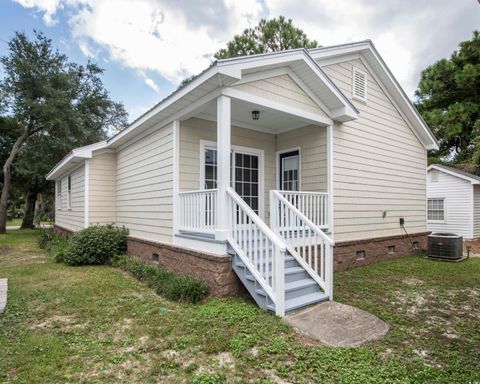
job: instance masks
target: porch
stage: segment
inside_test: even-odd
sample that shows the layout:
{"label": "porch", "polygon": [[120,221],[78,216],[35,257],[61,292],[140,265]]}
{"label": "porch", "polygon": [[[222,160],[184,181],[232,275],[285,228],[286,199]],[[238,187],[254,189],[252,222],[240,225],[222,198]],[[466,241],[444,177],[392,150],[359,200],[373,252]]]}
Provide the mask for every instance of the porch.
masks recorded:
{"label": "porch", "polygon": [[[285,111],[239,99],[221,95],[175,125],[174,136],[177,160],[174,201],[174,234],[176,244],[212,253],[231,254],[234,270],[260,306],[283,316],[287,310],[293,310],[306,304],[297,297],[304,296],[316,302],[332,298],[332,232],[331,165],[332,153],[331,148],[332,126],[329,119],[321,115],[314,119],[300,111]],[[297,272],[298,276],[290,276],[289,272]]]}

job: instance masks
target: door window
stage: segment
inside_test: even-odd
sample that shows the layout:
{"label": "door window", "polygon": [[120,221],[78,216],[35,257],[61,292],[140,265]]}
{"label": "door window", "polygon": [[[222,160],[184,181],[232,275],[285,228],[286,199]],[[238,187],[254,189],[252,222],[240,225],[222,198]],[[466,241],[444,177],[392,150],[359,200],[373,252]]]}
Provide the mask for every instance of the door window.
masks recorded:
{"label": "door window", "polygon": [[286,191],[299,191],[300,161],[299,151],[297,150],[295,151],[288,152],[286,153],[280,154],[280,189]]}

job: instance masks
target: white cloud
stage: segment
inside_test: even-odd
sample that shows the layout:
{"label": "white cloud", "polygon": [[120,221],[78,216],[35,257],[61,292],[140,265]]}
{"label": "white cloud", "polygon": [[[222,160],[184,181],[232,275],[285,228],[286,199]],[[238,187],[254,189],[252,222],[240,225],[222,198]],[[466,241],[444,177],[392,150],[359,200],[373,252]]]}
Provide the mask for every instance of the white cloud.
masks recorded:
{"label": "white cloud", "polygon": [[59,7],[59,0],[13,0],[26,8],[33,8],[38,10],[43,13],[43,19],[46,25],[49,26],[55,25],[57,21],[54,17],[58,7]]}
{"label": "white cloud", "polygon": [[158,85],[156,84],[154,80],[145,75],[143,75],[144,77],[144,81],[146,85],[147,85],[157,93],[160,93],[160,89]]}
{"label": "white cloud", "polygon": [[[101,58],[118,62],[141,73],[152,71],[175,83],[192,74],[197,74],[209,65],[213,53],[246,27],[256,25],[262,16],[272,17],[283,15],[293,19],[295,24],[304,30],[310,38],[316,39],[322,46],[366,39],[372,39],[385,60],[409,95],[413,96],[421,70],[439,58],[448,56],[460,41],[470,38],[473,29],[477,27],[480,8],[474,0],[390,0],[386,2],[378,0],[304,0],[301,4],[288,0],[114,0],[13,0],[25,7],[41,12],[47,25],[54,23],[59,9],[66,8],[73,36],[86,56],[93,57],[101,51],[108,52]],[[153,88],[157,84],[150,82],[149,86]]]}

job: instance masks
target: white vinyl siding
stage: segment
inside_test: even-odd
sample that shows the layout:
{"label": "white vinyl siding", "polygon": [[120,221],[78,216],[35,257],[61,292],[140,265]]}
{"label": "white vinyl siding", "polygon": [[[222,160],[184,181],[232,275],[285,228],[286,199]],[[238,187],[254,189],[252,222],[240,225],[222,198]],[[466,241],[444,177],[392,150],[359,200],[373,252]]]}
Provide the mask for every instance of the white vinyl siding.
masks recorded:
{"label": "white vinyl siding", "polygon": [[313,101],[289,75],[285,74],[285,75],[276,76],[233,86],[232,88],[238,90],[271,100],[280,103],[310,112],[321,114],[322,116],[326,116],[325,112]]}
{"label": "white vinyl siding", "polygon": [[473,187],[474,199],[474,212],[473,219],[474,217],[473,237],[476,238],[480,238],[480,185],[474,185]]}
{"label": "white vinyl siding", "polygon": [[[179,171],[179,191],[200,190],[200,140],[204,140],[216,142],[216,123],[210,121],[193,118],[188,120],[181,122],[179,139],[180,143],[180,149],[179,158],[180,162]],[[275,175],[276,171],[275,148],[275,135],[270,134],[237,127],[232,127],[231,136],[231,144],[249,148],[260,149],[264,151],[264,171],[263,173],[265,181],[264,194],[264,203],[265,220],[268,221],[269,203],[269,190],[275,189]]]}
{"label": "white vinyl siding", "polygon": [[93,155],[89,162],[89,224],[111,224],[115,222],[115,171],[116,155],[113,153],[102,153],[104,154]]}
{"label": "white vinyl siding", "polygon": [[116,225],[127,227],[130,231],[130,236],[155,241],[172,243],[173,191],[173,134],[172,123],[140,139],[136,138],[124,145],[117,151],[116,166]]}
{"label": "white vinyl siding", "polygon": [[[367,73],[368,104],[351,98],[352,102],[360,112],[357,120],[340,124],[336,123],[333,130],[334,172],[334,228],[336,241],[344,241],[404,234],[398,222],[400,218],[405,218],[405,227],[409,233],[417,233],[426,231],[426,204],[425,200],[426,180],[426,150],[378,84],[372,75],[359,59],[323,66],[324,70],[345,95],[351,95],[353,66]],[[385,219],[382,214],[384,210],[387,213]]]}
{"label": "white vinyl siding", "polygon": [[313,125],[278,134],[276,142],[276,151],[282,151],[300,147],[300,175],[301,179],[300,182],[301,186],[300,190],[304,191],[327,192],[327,145],[326,128]]}
{"label": "white vinyl siding", "polygon": [[428,174],[427,195],[427,199],[444,199],[445,211],[445,218],[443,222],[437,221],[427,221],[428,230],[434,232],[451,232],[468,238],[472,238],[472,225],[473,193],[471,182],[443,172],[438,172],[438,182],[430,182],[431,169]]}
{"label": "white vinyl siding", "polygon": [[71,186],[70,209],[68,207],[68,175],[66,175],[60,179],[61,187],[61,209],[56,208],[55,223],[60,226],[75,231],[84,228],[84,217],[85,195],[85,168],[84,163],[69,174],[71,178]]}

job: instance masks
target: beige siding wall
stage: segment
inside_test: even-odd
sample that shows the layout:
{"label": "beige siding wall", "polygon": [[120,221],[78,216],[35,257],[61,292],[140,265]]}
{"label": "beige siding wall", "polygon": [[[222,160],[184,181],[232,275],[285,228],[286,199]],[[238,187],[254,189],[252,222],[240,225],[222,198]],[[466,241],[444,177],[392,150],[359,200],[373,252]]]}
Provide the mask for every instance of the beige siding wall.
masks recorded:
{"label": "beige siding wall", "polygon": [[[334,215],[335,241],[360,239],[401,234],[399,218],[404,217],[406,221],[406,228],[409,233],[421,232],[426,230],[425,196],[426,192],[426,152],[424,148],[364,65],[358,59],[322,67],[347,97],[352,98],[352,65],[368,72],[368,101],[364,103],[352,100],[360,112],[360,117],[355,121],[334,125],[334,192],[335,198]],[[382,210],[387,212],[386,218],[382,218]]]}
{"label": "beige siding wall", "polygon": [[286,75],[276,76],[233,86],[232,88],[284,104],[310,112],[317,113],[326,116],[326,115],[318,106],[297,84],[290,76],[285,74]]}
{"label": "beige siding wall", "polygon": [[149,240],[172,243],[173,177],[173,129],[171,124],[141,138],[136,138],[119,148],[116,159],[116,225],[128,227],[131,236]]}
{"label": "beige siding wall", "polygon": [[[179,136],[180,146],[179,187],[180,191],[197,190],[200,188],[200,140],[206,140],[216,142],[216,123],[214,122],[193,118],[181,123]],[[265,220],[269,219],[269,198],[268,193],[270,189],[275,189],[275,171],[276,167],[275,154],[275,135],[270,134],[237,127],[232,127],[231,138],[231,144],[234,145],[252,148],[259,149],[264,151],[264,177],[265,181],[264,192],[264,203]]]}
{"label": "beige siding wall", "polygon": [[55,218],[55,224],[74,231],[84,228],[84,217],[85,195],[85,167],[83,162],[82,165],[77,168],[70,173],[71,177],[71,204],[69,210],[67,205],[68,197],[68,174],[61,178],[61,209],[56,209]]}
{"label": "beige siding wall", "polygon": [[301,166],[301,190],[306,191],[327,191],[327,162],[326,127],[311,126],[300,128],[277,135],[276,147],[278,152],[291,149],[298,147],[300,148]]}
{"label": "beige siding wall", "polygon": [[102,153],[104,154],[94,155],[89,161],[89,224],[110,224],[115,222],[115,167],[116,157],[115,153]]}

